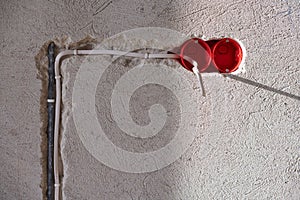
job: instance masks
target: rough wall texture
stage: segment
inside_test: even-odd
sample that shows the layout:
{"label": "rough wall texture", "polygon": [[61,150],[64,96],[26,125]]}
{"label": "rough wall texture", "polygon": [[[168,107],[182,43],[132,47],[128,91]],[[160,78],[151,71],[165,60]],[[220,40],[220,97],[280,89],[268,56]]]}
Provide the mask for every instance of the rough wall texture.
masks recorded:
{"label": "rough wall texture", "polygon": [[[44,191],[44,157],[45,145],[43,115],[45,103],[42,81],[37,76],[35,59],[44,43],[56,37],[69,36],[75,41],[89,34],[101,39],[106,38],[124,30],[145,26],[157,26],[170,28],[186,34],[204,34],[209,38],[230,35],[240,39],[245,44],[248,55],[244,77],[299,96],[300,92],[299,48],[300,44],[300,4],[297,0],[277,1],[181,1],[177,0],[169,1],[88,1],[33,1],[0,1],[1,65],[1,92],[0,96],[1,116],[1,133],[0,137],[1,151],[1,168],[0,199],[42,199]],[[152,173],[138,174],[125,173],[108,168],[92,157],[85,149],[76,133],[72,131],[72,120],[64,130],[69,136],[65,141],[64,162],[69,164],[65,173],[69,175],[64,181],[64,194],[67,199],[299,199],[300,189],[300,120],[299,101],[236,81],[218,77],[203,77],[207,91],[207,114],[206,122],[188,150],[178,161],[163,169]]]}

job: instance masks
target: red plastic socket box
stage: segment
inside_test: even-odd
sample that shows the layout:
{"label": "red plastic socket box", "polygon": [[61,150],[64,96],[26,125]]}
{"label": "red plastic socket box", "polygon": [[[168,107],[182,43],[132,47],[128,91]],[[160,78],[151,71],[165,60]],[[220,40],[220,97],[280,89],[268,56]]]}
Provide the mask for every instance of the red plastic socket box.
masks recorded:
{"label": "red plastic socket box", "polygon": [[214,39],[205,41],[199,38],[191,38],[182,44],[179,49],[175,50],[180,56],[180,59],[178,60],[183,67],[192,72],[193,65],[183,57],[188,57],[197,62],[199,72],[202,73],[218,72],[219,73],[231,73],[237,71],[242,61],[243,57],[243,50],[240,44],[237,40],[230,38]]}

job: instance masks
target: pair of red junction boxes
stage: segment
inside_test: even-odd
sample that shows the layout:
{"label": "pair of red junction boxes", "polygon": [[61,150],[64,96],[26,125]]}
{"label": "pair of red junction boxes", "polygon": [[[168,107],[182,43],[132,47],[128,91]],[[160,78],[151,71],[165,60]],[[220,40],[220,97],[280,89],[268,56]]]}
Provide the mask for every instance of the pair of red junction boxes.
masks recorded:
{"label": "pair of red junction boxes", "polygon": [[193,60],[197,62],[199,72],[202,73],[216,72],[223,73],[231,73],[237,71],[243,59],[244,54],[243,49],[241,45],[237,40],[230,38],[214,39],[205,41],[199,38],[191,38],[182,44],[179,49],[175,50],[180,56],[179,63],[185,68],[190,71],[192,71],[193,65],[183,57],[188,57]]}

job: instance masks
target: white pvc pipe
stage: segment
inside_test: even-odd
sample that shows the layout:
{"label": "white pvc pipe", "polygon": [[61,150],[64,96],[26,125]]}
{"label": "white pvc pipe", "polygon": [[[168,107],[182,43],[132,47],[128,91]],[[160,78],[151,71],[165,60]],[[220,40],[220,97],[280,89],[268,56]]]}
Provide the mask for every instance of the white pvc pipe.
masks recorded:
{"label": "white pvc pipe", "polygon": [[[58,165],[58,157],[59,137],[60,117],[61,95],[61,83],[60,66],[60,62],[62,57],[70,55],[114,55],[132,57],[144,59],[155,59],[153,58],[162,59],[176,59],[181,57],[175,54],[159,54],[143,53],[127,52],[115,50],[66,50],[61,52],[56,56],[55,61],[55,71],[56,93],[55,117],[54,132],[54,185],[55,191],[54,200],[60,200],[60,185]],[[196,70],[197,68],[197,63],[193,60],[188,57],[183,58],[192,64]],[[200,74],[197,70],[193,72],[199,77]]]}

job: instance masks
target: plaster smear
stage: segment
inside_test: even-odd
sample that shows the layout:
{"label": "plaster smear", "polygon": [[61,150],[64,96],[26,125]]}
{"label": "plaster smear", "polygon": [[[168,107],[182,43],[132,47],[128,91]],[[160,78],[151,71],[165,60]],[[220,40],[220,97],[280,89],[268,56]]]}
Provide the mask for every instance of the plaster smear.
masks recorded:
{"label": "plaster smear", "polygon": [[[68,189],[68,183],[73,173],[69,171],[73,169],[73,160],[68,159],[69,151],[69,136],[70,132],[79,136],[78,144],[84,145],[85,149],[81,147],[82,153],[89,153],[88,158],[98,162],[95,168],[103,167],[103,163],[111,168],[104,167],[109,171],[121,173],[127,172],[136,173],[153,172],[165,167],[179,159],[192,143],[199,128],[203,129],[206,118],[209,99],[204,99],[199,91],[196,80],[192,73],[186,71],[175,60],[151,60],[119,58],[111,56],[88,56],[84,58],[70,58],[62,67],[63,77],[63,142],[64,184],[64,195]],[[141,51],[146,48],[150,51],[157,53],[164,49],[168,50],[181,44],[187,38],[182,34],[172,30],[157,28],[142,28],[119,34],[102,42],[98,49],[135,50]],[[97,116],[93,118],[99,121],[90,123],[93,119],[82,114],[89,111],[85,110],[87,106],[95,107]],[[119,149],[125,149],[119,158],[113,153]],[[96,88],[91,87],[90,82],[94,75],[96,80]],[[111,142],[113,149],[109,154],[110,148],[104,146]],[[100,137],[97,131],[103,131],[105,136]],[[82,94],[91,89],[94,93]],[[191,102],[191,98],[199,100]],[[194,108],[200,112],[193,112]],[[91,130],[94,125],[97,129]],[[95,125],[100,123],[100,128]],[[106,140],[101,146],[102,140]],[[133,175],[139,177],[144,175]],[[92,99],[91,104],[88,99]],[[83,155],[82,159],[87,157]],[[80,76],[77,74],[85,74]]]}
{"label": "plaster smear", "polygon": [[[298,104],[295,100],[276,95],[270,99],[270,91],[258,90],[251,86],[218,76],[205,78],[205,86],[207,90],[207,97],[202,97],[195,77],[173,60],[148,60],[120,58],[109,56],[90,56],[88,57],[74,57],[64,60],[62,64],[63,85],[62,138],[62,157],[64,173],[63,182],[63,198],[68,199],[207,199],[213,198],[260,198],[297,199],[299,191],[299,123],[296,119],[299,115]],[[155,52],[159,49],[169,49],[181,43],[186,37],[172,31],[160,32],[148,28],[139,30],[142,34],[137,36],[135,31],[129,31],[105,40],[97,48],[103,49],[132,50],[143,52],[145,47]],[[180,135],[182,143],[178,145],[178,149],[164,148]],[[151,153],[166,149],[165,154],[155,157]],[[109,145],[115,146],[109,155]],[[174,162],[168,162],[171,157],[177,158]],[[91,85],[90,80],[97,80],[95,85]],[[297,94],[297,90],[293,86],[292,92]],[[180,151],[184,152],[178,156],[173,156]],[[147,155],[137,158],[132,155]],[[81,90],[74,90],[76,84]],[[168,35],[168,39],[164,40],[164,34]],[[182,75],[182,80],[175,75]],[[94,111],[96,115],[89,115]],[[184,148],[187,143],[189,148]]]}
{"label": "plaster smear", "polygon": [[[42,169],[41,180],[41,187],[43,191],[43,199],[46,199],[47,181],[46,183],[47,178],[46,174],[47,174],[47,127],[48,121],[47,106],[47,102],[44,100],[47,99],[48,81],[48,60],[47,53],[50,42],[54,42],[56,47],[55,52],[57,55],[61,51],[65,49],[88,49],[92,48],[97,44],[97,40],[90,36],[88,36],[77,42],[73,42],[70,37],[65,36],[65,37],[58,38],[45,42],[43,46],[40,49],[38,53],[35,57],[35,62],[37,70],[37,78],[41,80],[42,84],[41,94],[40,101],[40,110],[41,132],[41,139],[42,137],[41,146],[42,155],[41,162]],[[60,173],[63,173],[62,163],[60,161]]]}

